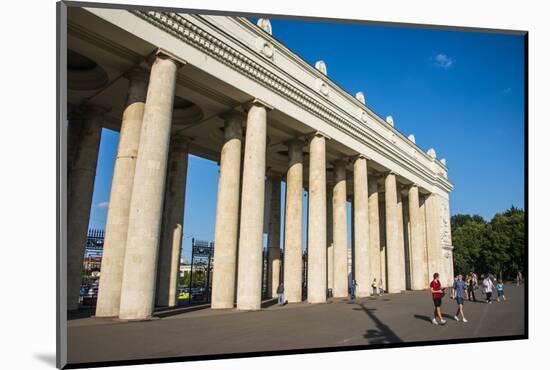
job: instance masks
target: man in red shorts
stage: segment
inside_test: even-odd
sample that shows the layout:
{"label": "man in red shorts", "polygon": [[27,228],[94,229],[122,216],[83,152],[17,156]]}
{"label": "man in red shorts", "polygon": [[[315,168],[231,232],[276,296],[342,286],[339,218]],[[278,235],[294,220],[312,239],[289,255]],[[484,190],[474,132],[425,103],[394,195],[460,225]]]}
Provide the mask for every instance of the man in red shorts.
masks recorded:
{"label": "man in red shorts", "polygon": [[433,279],[430,285],[433,301],[435,306],[434,315],[432,322],[434,325],[438,325],[436,318],[439,317],[441,325],[447,323],[442,317],[441,309],[442,297],[444,293],[444,288],[442,288],[439,280],[439,276],[438,272],[433,274]]}

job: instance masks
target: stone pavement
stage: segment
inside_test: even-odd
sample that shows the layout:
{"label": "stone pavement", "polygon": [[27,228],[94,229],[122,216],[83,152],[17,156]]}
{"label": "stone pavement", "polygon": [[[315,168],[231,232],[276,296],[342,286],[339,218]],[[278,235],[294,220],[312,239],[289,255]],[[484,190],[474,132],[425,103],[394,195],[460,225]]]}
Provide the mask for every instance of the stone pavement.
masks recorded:
{"label": "stone pavement", "polygon": [[[68,322],[68,345],[69,363],[78,363],[185,356],[330,347],[381,344],[436,340],[518,335],[524,335],[524,286],[507,285],[504,291],[509,301],[498,303],[494,300],[492,304],[465,302],[465,313],[469,323],[455,322],[453,318],[457,305],[447,295],[444,299],[443,308],[447,322],[444,326],[436,326],[430,323],[433,313],[433,305],[429,291],[407,292],[357,300],[353,302],[346,299],[334,299],[330,303],[313,305],[304,303],[282,306],[272,305],[260,311],[245,312],[233,310],[212,310],[206,307],[192,311],[179,310],[159,312],[160,319],[144,322],[120,322],[96,318],[76,318]],[[482,294],[478,289],[477,298],[482,299]]]}

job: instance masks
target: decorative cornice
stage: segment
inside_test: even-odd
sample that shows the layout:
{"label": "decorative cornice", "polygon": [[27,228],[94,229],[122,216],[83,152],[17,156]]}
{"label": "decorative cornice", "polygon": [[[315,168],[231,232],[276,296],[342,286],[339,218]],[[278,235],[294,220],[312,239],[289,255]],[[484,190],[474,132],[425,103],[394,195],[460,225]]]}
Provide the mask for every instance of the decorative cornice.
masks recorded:
{"label": "decorative cornice", "polygon": [[[414,163],[415,159],[411,154],[395,146],[396,136],[385,137],[365,124],[366,117],[360,116],[354,116],[342,110],[338,112],[327,104],[311,96],[281,77],[198,26],[179,14],[171,12],[164,12],[135,10],[130,12],[151,24],[209,55],[224,64],[262,85],[336,128],[364,145],[385,154],[389,158],[399,163],[408,170],[424,178],[429,182],[448,191],[452,190],[452,185],[440,175],[432,173],[431,168]],[[375,120],[385,122],[376,115]],[[423,156],[427,157],[424,152],[420,152]],[[319,91],[319,97],[324,97]],[[357,104],[363,104],[355,99]],[[348,117],[343,117],[342,113]]]}

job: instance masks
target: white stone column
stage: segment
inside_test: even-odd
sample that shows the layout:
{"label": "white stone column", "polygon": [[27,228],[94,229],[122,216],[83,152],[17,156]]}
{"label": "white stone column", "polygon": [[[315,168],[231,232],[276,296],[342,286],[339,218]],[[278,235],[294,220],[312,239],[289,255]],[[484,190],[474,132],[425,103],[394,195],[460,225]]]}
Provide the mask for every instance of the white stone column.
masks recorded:
{"label": "white stone column", "polygon": [[397,189],[396,193],[397,197],[397,228],[398,232],[399,254],[399,288],[401,291],[406,290],[406,282],[405,251],[404,223],[403,216],[403,204],[401,191],[401,187],[397,183],[396,185]]}
{"label": "white stone column", "polygon": [[408,193],[409,215],[411,234],[410,242],[411,246],[410,250],[411,252],[411,288],[414,290],[421,290],[426,288],[427,284],[426,280],[425,280],[427,267],[426,260],[427,259],[426,254],[423,227],[421,220],[419,201],[419,193],[417,184],[413,184],[409,189]]}
{"label": "white stone column", "polygon": [[211,308],[216,309],[234,308],[235,299],[236,273],[237,263],[237,250],[239,215],[240,185],[241,171],[242,129],[243,117],[239,112],[232,112],[231,114],[224,116],[225,121],[224,132],[224,142],[221,153],[216,214],[215,235],[214,263],[212,289],[212,299]]}
{"label": "white stone column", "polygon": [[333,291],[334,289],[334,254],[333,231],[333,224],[332,189],[332,184],[327,186],[327,202],[326,200],[327,208],[327,289]]}
{"label": "white stone column", "polygon": [[386,241],[387,277],[386,288],[389,293],[397,293],[401,291],[401,287],[402,273],[400,269],[400,246],[397,206],[397,196],[396,177],[394,173],[390,173],[386,175],[385,182],[385,201],[386,235]]}
{"label": "white stone column", "polygon": [[178,63],[166,56],[158,54],[152,66],[142,125],[131,200],[126,252],[124,263],[119,318],[125,320],[142,320],[152,317],[154,301],[156,269],[161,227],[163,205],[174,96]]}
{"label": "white stone column", "polygon": [[427,196],[425,201],[426,219],[426,231],[427,251],[428,271],[430,281],[436,271],[441,274],[441,261],[442,257],[440,227],[440,209],[437,195],[432,193]]}
{"label": "white stone column", "polygon": [[138,149],[147,90],[148,73],[141,69],[134,69],[126,76],[129,80],[128,94],[125,109],[123,113],[118,147],[113,176],[108,210],[99,284],[97,304],[95,315],[99,317],[116,317],[119,313],[121,288],[130,208],[131,197]]}
{"label": "white stone column", "polygon": [[290,303],[302,302],[302,242],[303,174],[303,143],[297,140],[293,140],[288,144],[289,156],[289,163],[286,178],[286,192],[284,246],[284,282],[285,298]]}
{"label": "white stone column", "polygon": [[262,250],[264,215],[266,158],[267,107],[258,101],[254,101],[250,107],[247,118],[243,172],[242,195],[238,255],[237,306],[238,310],[259,310],[261,306],[262,268]]}
{"label": "white stone column", "polygon": [[182,237],[184,221],[185,198],[188,163],[188,156],[190,140],[180,134],[176,133],[172,135],[170,146],[167,180],[164,203],[163,220],[158,262],[156,300],[158,307],[172,307],[177,306],[177,284],[179,273]]}
{"label": "white stone column", "polygon": [[80,288],[82,277],[83,261],[91,207],[102,126],[103,114],[106,111],[101,108],[93,106],[85,107],[83,120],[79,124],[83,126],[79,129],[78,145],[74,150],[74,156],[68,179],[67,210],[67,310],[78,310]]}
{"label": "white stone column", "polygon": [[428,260],[427,245],[427,233],[426,226],[427,228],[426,217],[426,197],[419,195],[419,213],[421,229],[422,239],[421,239],[423,243],[421,247],[423,251],[424,257],[423,265],[425,266],[423,273],[424,273],[424,288],[428,287],[430,281],[429,274]]}
{"label": "white stone column", "polygon": [[270,211],[269,222],[268,247],[268,266],[267,289],[269,297],[277,297],[277,289],[280,283],[281,256],[280,255],[280,238],[281,216],[281,177],[278,175],[272,175],[269,177],[271,184]]}
{"label": "white stone column", "polygon": [[387,250],[386,213],[385,190],[384,188],[384,194],[379,196],[379,218],[380,226],[379,230],[380,234],[380,262],[381,272],[382,286],[385,291],[387,291],[388,274],[387,271]]}
{"label": "white stone column", "polygon": [[348,253],[346,194],[346,163],[343,161],[338,161],[334,163],[334,181],[332,201],[333,217],[333,239],[334,243],[333,250],[334,255],[333,268],[333,295],[335,298],[348,296]]}
{"label": "white stone column", "polygon": [[376,177],[373,179],[369,178],[368,183],[369,192],[368,203],[369,238],[369,256],[370,266],[369,287],[370,287],[374,278],[376,278],[378,284],[382,276],[380,256],[380,247],[379,202],[378,185]]}
{"label": "white stone column", "polygon": [[359,156],[354,160],[354,182],[353,189],[354,193],[353,210],[354,226],[353,230],[354,234],[354,259],[355,279],[357,284],[356,297],[366,297],[371,295],[371,270],[370,261],[371,255],[370,251],[369,228],[369,210],[368,181],[367,162],[366,158]]}
{"label": "white stone column", "polygon": [[[308,252],[307,275],[308,279],[307,288],[308,303],[325,303],[327,286],[326,271],[326,192],[326,138],[317,132],[311,139],[310,143],[309,160],[309,195],[308,218]],[[333,230],[334,239],[336,240],[335,230]],[[337,216],[333,214],[334,219]]]}

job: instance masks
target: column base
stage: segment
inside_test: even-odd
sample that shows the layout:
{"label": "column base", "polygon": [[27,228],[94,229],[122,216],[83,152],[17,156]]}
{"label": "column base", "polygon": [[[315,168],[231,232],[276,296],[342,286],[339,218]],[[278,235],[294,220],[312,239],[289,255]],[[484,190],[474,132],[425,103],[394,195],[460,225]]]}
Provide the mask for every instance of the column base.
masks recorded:
{"label": "column base", "polygon": [[260,311],[261,309],[261,307],[244,307],[240,306],[242,307],[237,306],[236,309],[239,311]]}
{"label": "column base", "polygon": [[[312,304],[320,304],[327,303],[327,302],[326,298],[325,300],[308,300],[307,303]],[[339,297],[342,298],[346,298],[344,297]]]}
{"label": "column base", "polygon": [[235,305],[233,304],[211,304],[211,309],[217,310],[226,309],[231,309],[235,308]]}
{"label": "column base", "polygon": [[356,297],[359,298],[363,298],[370,297],[372,295],[371,292],[356,292]]}

